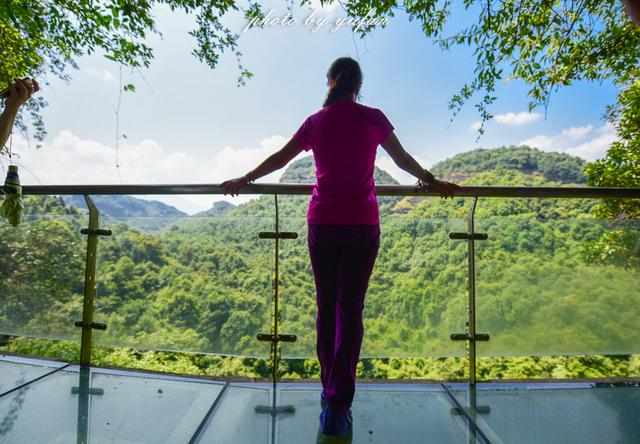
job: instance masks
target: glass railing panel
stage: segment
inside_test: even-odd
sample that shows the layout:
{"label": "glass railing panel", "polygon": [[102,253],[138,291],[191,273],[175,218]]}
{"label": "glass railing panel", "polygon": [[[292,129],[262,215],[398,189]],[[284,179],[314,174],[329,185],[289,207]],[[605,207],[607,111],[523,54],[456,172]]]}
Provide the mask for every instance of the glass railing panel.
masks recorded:
{"label": "glass railing panel", "polygon": [[256,340],[257,333],[270,333],[274,254],[272,241],[258,238],[259,231],[273,231],[274,221],[272,199],[260,197],[222,214],[207,212],[189,216],[171,217],[169,221],[163,217],[103,217],[102,227],[112,229],[113,235],[100,240],[95,320],[107,324],[107,330],[95,333],[95,342],[100,345],[164,351],[193,352],[259,357],[269,357],[270,344]]}
{"label": "glass railing panel", "polygon": [[[449,238],[449,232],[463,230],[465,219],[449,218],[383,217],[381,221],[381,243],[365,300],[364,319],[365,331],[360,358],[392,358],[455,357],[465,355],[465,343],[450,340],[450,333],[465,331],[466,276],[467,272],[466,244]],[[289,358],[316,358],[316,326],[317,308],[315,284],[308,253],[306,217],[282,217],[282,231],[296,231],[300,236],[295,240],[283,240],[281,257],[283,286],[282,332],[296,334],[297,342],[282,344],[282,356]]]}
{"label": "glass railing panel", "polygon": [[[65,205],[58,196],[29,196],[24,199],[25,214],[21,223],[14,227],[5,220],[0,221],[0,293],[2,300],[0,307],[0,334],[6,336],[76,341],[80,340],[81,330],[73,324],[82,319],[82,309],[86,247],[86,237],[79,231],[88,225],[88,215],[82,211]],[[39,355],[35,347],[32,352],[23,346],[21,353]]]}
{"label": "glass railing panel", "polygon": [[[587,214],[583,217],[541,219],[534,214],[517,217],[480,217],[475,220],[476,232],[488,233],[488,240],[476,241],[476,281],[477,333],[490,333],[490,341],[477,343],[480,356],[522,356],[595,354],[614,355],[640,353],[637,333],[640,329],[640,270],[638,266],[638,251],[633,250],[640,247],[640,221],[607,220],[593,219]],[[620,236],[635,243],[625,253],[604,245],[605,241]],[[481,201],[478,205],[491,205]]]}

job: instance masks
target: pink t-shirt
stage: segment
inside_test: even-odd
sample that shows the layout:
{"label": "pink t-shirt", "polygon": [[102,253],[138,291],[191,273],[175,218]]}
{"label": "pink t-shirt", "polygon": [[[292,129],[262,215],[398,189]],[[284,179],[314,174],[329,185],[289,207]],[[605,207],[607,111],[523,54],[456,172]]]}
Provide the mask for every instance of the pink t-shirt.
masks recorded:
{"label": "pink t-shirt", "polygon": [[366,106],[349,99],[342,99],[309,116],[292,137],[307,151],[312,148],[316,167],[316,181],[308,208],[307,217],[308,223],[321,224],[356,224],[375,225],[379,224],[379,211],[373,176],[377,146],[385,140],[394,128],[381,110]]}

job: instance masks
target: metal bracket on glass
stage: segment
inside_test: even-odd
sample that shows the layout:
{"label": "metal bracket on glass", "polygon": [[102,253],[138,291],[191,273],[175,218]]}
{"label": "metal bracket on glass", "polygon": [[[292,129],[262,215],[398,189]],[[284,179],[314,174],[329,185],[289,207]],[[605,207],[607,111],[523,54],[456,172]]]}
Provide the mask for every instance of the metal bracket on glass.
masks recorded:
{"label": "metal bracket on glass", "polygon": [[489,236],[485,233],[473,233],[471,236],[469,233],[463,232],[450,232],[449,235],[450,239],[459,240],[467,240],[471,239],[478,240],[487,240]]}
{"label": "metal bracket on glass", "polygon": [[81,234],[86,235],[111,236],[112,235],[112,231],[107,229],[96,229],[84,228],[82,229],[81,230]]}
{"label": "metal bracket on glass", "polygon": [[490,337],[491,336],[487,333],[476,333],[473,337],[468,333],[452,333],[450,337],[452,341],[453,340],[455,341],[466,340],[471,340],[475,339],[475,341],[489,341]]}
{"label": "metal bracket on glass", "polygon": [[258,333],[256,338],[260,341],[283,342],[294,342],[297,340],[297,336],[293,334],[280,334],[276,335],[263,333]]}
{"label": "metal bracket on glass", "polygon": [[298,233],[294,232],[259,232],[258,236],[262,239],[277,239],[275,238],[284,239],[297,239],[298,235]]}
{"label": "metal bracket on glass", "polygon": [[[90,322],[92,323],[89,326],[90,328],[98,330],[105,330],[107,329],[107,325],[103,323]],[[83,321],[76,321],[74,325],[77,327],[82,327],[84,326]]]}

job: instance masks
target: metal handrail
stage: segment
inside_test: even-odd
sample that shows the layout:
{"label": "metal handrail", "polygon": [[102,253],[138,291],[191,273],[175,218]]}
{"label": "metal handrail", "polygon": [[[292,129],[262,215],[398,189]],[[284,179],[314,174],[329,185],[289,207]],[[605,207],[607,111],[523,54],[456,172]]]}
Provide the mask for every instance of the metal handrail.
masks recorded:
{"label": "metal handrail", "polygon": [[[133,184],[111,185],[25,185],[22,190],[24,195],[140,195],[201,194],[223,194],[222,188],[215,184],[161,184],[155,185],[145,184],[137,185]],[[521,197],[544,198],[640,198],[640,188],[604,187],[568,187],[484,186],[463,186],[455,195],[461,197]],[[241,189],[241,194],[269,194],[310,195],[313,190],[313,184],[273,183],[244,185]],[[422,191],[411,185],[376,185],[376,195],[381,196],[440,196],[437,191]]]}

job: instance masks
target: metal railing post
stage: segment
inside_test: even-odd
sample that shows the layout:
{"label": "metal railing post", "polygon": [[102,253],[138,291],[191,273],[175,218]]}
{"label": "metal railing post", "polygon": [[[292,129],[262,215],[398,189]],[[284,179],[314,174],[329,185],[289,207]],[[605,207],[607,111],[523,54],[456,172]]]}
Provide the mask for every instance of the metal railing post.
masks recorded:
{"label": "metal railing post", "polygon": [[469,211],[467,226],[468,236],[468,264],[469,268],[468,275],[468,323],[467,330],[469,337],[469,381],[471,385],[476,385],[476,317],[475,294],[475,245],[474,214],[477,201],[477,197],[474,196]]}
{"label": "metal railing post", "polygon": [[82,321],[75,322],[75,325],[82,328],[80,359],[80,366],[89,366],[91,361],[92,341],[92,332],[94,328],[102,330],[106,330],[106,324],[94,323],[93,318],[95,306],[97,244],[99,235],[107,236],[111,235],[111,230],[104,230],[99,228],[99,212],[89,195],[84,194],[84,197],[89,210],[89,227],[81,230],[81,233],[87,235],[87,249],[85,265],[85,271]]}
{"label": "metal railing post", "polygon": [[451,340],[463,340],[468,341],[469,379],[469,383],[474,387],[476,383],[476,341],[489,341],[489,334],[476,332],[475,284],[475,240],[485,240],[489,237],[484,233],[476,233],[474,225],[474,216],[477,200],[477,196],[473,196],[471,205],[468,212],[467,229],[467,233],[449,233],[450,239],[466,239],[468,247],[468,286],[467,284],[468,295],[466,329],[466,333],[455,333],[451,334]]}
{"label": "metal railing post", "polygon": [[295,232],[280,232],[278,201],[278,195],[274,193],[275,213],[275,232],[260,232],[259,237],[263,239],[274,239],[275,250],[274,253],[274,276],[273,314],[272,333],[270,334],[259,333],[256,338],[261,341],[271,341],[272,381],[272,402],[271,406],[257,405],[254,410],[258,413],[268,413],[271,415],[272,431],[271,442],[275,442],[275,434],[276,416],[279,414],[291,414],[295,413],[295,406],[291,405],[287,405],[277,406],[277,373],[280,357],[280,342],[295,342],[297,338],[295,334],[281,334],[278,329],[280,320],[279,297],[280,280],[279,263],[280,252],[279,247],[280,239],[296,239],[299,235]]}

